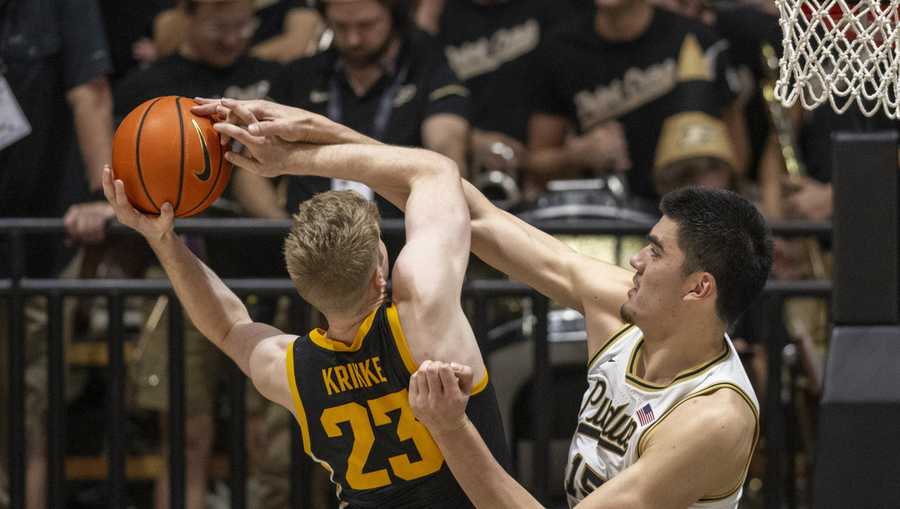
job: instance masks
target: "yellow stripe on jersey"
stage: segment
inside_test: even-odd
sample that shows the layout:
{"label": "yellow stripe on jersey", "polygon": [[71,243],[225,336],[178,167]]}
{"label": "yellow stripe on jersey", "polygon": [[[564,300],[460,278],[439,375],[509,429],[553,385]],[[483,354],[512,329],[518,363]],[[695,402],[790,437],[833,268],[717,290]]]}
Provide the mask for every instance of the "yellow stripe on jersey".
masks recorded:
{"label": "yellow stripe on jersey", "polygon": [[754,437],[752,446],[743,473],[736,486],[731,490],[723,495],[718,495],[700,499],[699,502],[706,502],[720,500],[729,497],[738,491],[741,487],[749,469],[751,460],[758,441],[759,433],[759,414],[757,409],[752,400],[741,388],[734,384],[726,382],[721,382],[703,389],[696,393],[690,394],[673,405],[649,427],[641,433],[637,443],[637,457],[640,458],[644,451],[646,441],[650,435],[665,418],[677,408],[684,403],[694,398],[711,394],[721,389],[729,389],[735,391],[749,406],[754,416]]}
{"label": "yellow stripe on jersey", "polygon": [[588,369],[590,369],[605,351],[614,344],[614,342],[624,336],[624,333],[632,328],[634,324],[625,324],[614,333],[607,340],[590,359],[588,362]]}
{"label": "yellow stripe on jersey", "polygon": [[[396,304],[391,304],[386,310],[386,314],[395,343],[405,366],[411,375],[417,371],[418,365],[413,358],[400,322]],[[486,388],[488,381],[488,373],[485,369],[485,375],[481,381],[474,386],[470,394],[475,395],[482,391]]]}
{"label": "yellow stripe on jersey", "polygon": [[377,307],[373,312],[368,315],[361,325],[352,344],[348,345],[342,342],[327,337],[326,332],[318,328],[310,331],[309,336],[313,343],[322,348],[333,351],[342,352],[353,352],[357,351],[362,347],[363,341],[370,329],[378,309]]}
{"label": "yellow stripe on jersey", "polygon": [[342,490],[341,484],[335,480],[335,475],[334,470],[328,462],[321,460],[314,455],[312,451],[307,418],[299,393],[299,387],[295,376],[294,355],[294,342],[301,340],[301,338],[296,338],[288,347],[286,357],[286,368],[293,401],[296,412],[295,417],[298,422],[300,427],[303,446],[305,453],[312,459],[321,465],[329,472],[331,482],[335,484],[337,496],[340,497]]}
{"label": "yellow stripe on jersey", "polygon": [[386,314],[394,340],[404,364],[404,365],[411,375],[418,369],[418,365],[414,361],[401,326],[397,309],[396,304],[391,304],[386,310]]}
{"label": "yellow stripe on jersey", "polygon": [[[294,361],[294,343],[292,342],[287,350],[287,360],[286,364],[289,383],[296,413],[296,419],[300,426],[303,445],[306,454],[311,455],[311,449],[308,425],[306,414],[299,394],[298,386],[295,374]],[[294,340],[296,342],[299,338]]]}

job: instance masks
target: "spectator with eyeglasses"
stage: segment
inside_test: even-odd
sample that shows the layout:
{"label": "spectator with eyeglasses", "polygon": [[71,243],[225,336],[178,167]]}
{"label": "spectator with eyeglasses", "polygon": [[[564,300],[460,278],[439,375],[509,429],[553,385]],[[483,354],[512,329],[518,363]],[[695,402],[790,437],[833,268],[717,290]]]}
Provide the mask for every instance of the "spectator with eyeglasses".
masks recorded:
{"label": "spectator with eyeglasses", "polygon": [[[250,39],[249,55],[262,59],[286,63],[315,52],[325,27],[323,20],[316,10],[307,6],[305,0],[254,0],[255,18],[252,22],[244,26],[210,27],[214,33],[221,33],[223,28],[233,31],[237,35]],[[185,8],[186,2],[179,2],[179,5],[159,13],[153,22],[151,38],[143,38],[134,48],[135,54],[143,61],[150,61],[167,56],[177,50],[181,43],[189,23]]]}
{"label": "spectator with eyeglasses", "polygon": [[[119,120],[142,102],[158,96],[173,95],[189,97],[237,97],[245,99],[261,99],[268,96],[272,79],[281,71],[281,65],[248,56],[250,44],[259,25],[253,0],[184,0],[180,6],[186,21],[177,51],[124,78],[114,89],[115,115]],[[228,374],[224,357],[203,338],[189,323],[185,332],[185,391],[187,416],[185,426],[186,456],[186,508],[205,508],[208,467],[215,435],[214,406],[217,384]],[[269,243],[260,238],[267,249],[254,250],[252,255],[234,245],[235,239],[206,237],[202,242],[193,242],[198,253],[207,252],[206,262],[226,277],[274,277],[282,274],[254,272],[253,268],[276,266],[272,261],[280,258],[277,238]],[[141,360],[132,372],[137,386],[135,400],[138,407],[160,412],[160,425],[167,423],[166,327],[158,327],[151,335]],[[164,508],[169,500],[167,476],[161,476],[156,483],[156,509]],[[236,169],[224,198],[232,200],[243,177],[241,169]],[[146,264],[136,263],[130,277],[139,277],[146,269]],[[272,197],[258,202],[276,209],[277,200]],[[164,432],[163,448],[167,442]]]}

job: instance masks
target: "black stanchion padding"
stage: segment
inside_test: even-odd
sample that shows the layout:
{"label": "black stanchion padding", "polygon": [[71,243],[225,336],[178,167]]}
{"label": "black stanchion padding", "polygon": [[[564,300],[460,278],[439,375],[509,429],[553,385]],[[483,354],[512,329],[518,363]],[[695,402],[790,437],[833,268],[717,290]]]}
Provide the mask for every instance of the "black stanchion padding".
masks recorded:
{"label": "black stanchion padding", "polygon": [[900,263],[898,259],[898,223],[900,216],[898,205],[898,173],[897,134],[893,132],[837,133],[833,135],[834,149],[834,174],[832,179],[834,192],[833,238],[834,272],[833,316],[835,324],[858,325],[879,325],[900,323]]}
{"label": "black stanchion padding", "polygon": [[900,500],[900,326],[837,326],[833,331],[825,376],[825,387],[819,413],[819,425],[817,441],[814,504],[815,509],[876,509],[897,507]]}

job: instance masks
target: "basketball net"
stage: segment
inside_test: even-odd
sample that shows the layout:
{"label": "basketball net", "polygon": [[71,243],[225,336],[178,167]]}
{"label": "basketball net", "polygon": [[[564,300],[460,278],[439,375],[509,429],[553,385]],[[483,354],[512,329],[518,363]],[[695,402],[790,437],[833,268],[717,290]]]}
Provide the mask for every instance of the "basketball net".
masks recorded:
{"label": "basketball net", "polygon": [[775,85],[775,97],[786,106],[792,106],[799,100],[804,108],[812,109],[827,101],[837,113],[843,113],[854,103],[865,116],[873,116],[881,109],[891,119],[900,118],[900,57],[898,51],[900,0],[860,0],[856,2],[844,0],[776,0],[783,34],[783,54],[779,62],[780,76]]}

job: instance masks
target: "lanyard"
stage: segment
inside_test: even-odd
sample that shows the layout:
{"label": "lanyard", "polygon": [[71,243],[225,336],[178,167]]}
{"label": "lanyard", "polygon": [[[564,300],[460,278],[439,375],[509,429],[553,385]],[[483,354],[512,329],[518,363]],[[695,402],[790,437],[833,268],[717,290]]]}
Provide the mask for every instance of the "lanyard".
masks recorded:
{"label": "lanyard", "polygon": [[[381,94],[375,116],[371,135],[375,140],[383,141],[393,109],[393,102],[397,92],[405,80],[408,73],[409,64],[402,67],[388,87]],[[343,116],[342,100],[338,83],[338,74],[342,67],[339,65],[330,80],[329,87],[328,116],[332,120],[341,124]]]}

